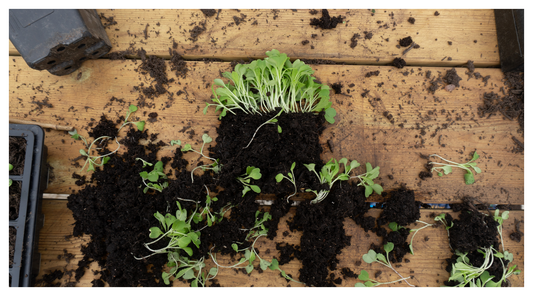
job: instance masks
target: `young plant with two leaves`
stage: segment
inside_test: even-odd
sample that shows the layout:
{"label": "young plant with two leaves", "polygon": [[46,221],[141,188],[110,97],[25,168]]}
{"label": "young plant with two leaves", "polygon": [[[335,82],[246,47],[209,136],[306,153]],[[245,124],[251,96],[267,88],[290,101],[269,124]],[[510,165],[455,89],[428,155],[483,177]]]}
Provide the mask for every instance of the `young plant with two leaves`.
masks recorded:
{"label": "young plant with two leaves", "polygon": [[[205,145],[211,143],[213,139],[207,134],[202,134],[202,141],[203,143],[200,151],[194,150],[190,144],[185,144],[181,149],[182,152],[190,152],[188,151],[194,152],[209,160],[214,161],[211,164],[201,165],[194,168],[191,172],[191,179],[194,184],[194,171],[199,168],[204,171],[208,170],[212,170],[213,172],[218,174],[221,170],[222,166],[219,159],[215,159],[205,155],[203,152]],[[173,140],[170,142],[171,146],[177,145],[181,146],[181,140]]]}
{"label": "young plant with two leaves", "polygon": [[260,169],[253,166],[248,166],[245,173],[237,178],[237,179],[243,186],[242,197],[244,197],[247,192],[252,191],[253,191],[260,194],[261,190],[259,186],[251,184],[251,180],[259,180],[262,176]]}
{"label": "young plant with two leaves", "polygon": [[221,111],[219,118],[224,117],[228,112],[235,114],[234,110],[240,110],[246,114],[266,114],[280,108],[284,112],[300,112],[305,113],[309,112],[318,113],[324,110],[326,120],[333,124],[336,111],[331,106],[329,94],[329,86],[314,82],[315,78],[311,76],[314,72],[310,66],[299,60],[291,61],[287,55],[275,49],[266,52],[267,58],[256,60],[248,64],[237,64],[232,72],[226,72],[222,75],[231,82],[226,83],[221,79],[215,79],[214,84],[217,88],[212,87],[214,98],[212,98],[213,103],[206,103],[204,110],[205,115],[209,106],[215,106],[216,111]]}
{"label": "young plant with two leaves", "polygon": [[167,179],[167,175],[163,172],[163,162],[161,161],[156,162],[155,167],[153,164],[146,161],[140,158],[136,158],[136,160],[140,160],[143,164],[143,168],[149,166],[154,168],[149,172],[143,170],[140,174],[143,183],[146,187],[142,190],[145,194],[150,189],[152,189],[160,192],[164,189],[168,187],[168,181],[164,181],[161,183],[156,183],[161,179]]}
{"label": "young plant with two leaves", "polygon": [[464,180],[465,178],[465,184],[469,185],[474,183],[475,181],[473,172],[470,170],[473,169],[479,175],[482,171],[477,165],[476,161],[479,157],[476,150],[471,160],[467,162],[462,164],[448,160],[436,154],[431,155],[428,157],[437,157],[443,160],[448,163],[430,162],[428,163],[433,166],[430,172],[436,171],[439,176],[447,175],[452,172],[453,167],[458,168],[465,170]]}
{"label": "young plant with two leaves", "polygon": [[376,262],[385,266],[389,268],[395,272],[400,278],[400,279],[393,281],[382,283],[376,280],[370,279],[368,272],[363,269],[357,279],[364,281],[364,283],[356,283],[355,287],[372,287],[387,284],[389,284],[401,281],[405,281],[409,286],[413,287],[413,285],[408,282],[409,277],[405,278],[400,275],[393,267],[389,260],[389,254],[394,248],[394,244],[391,242],[389,242],[383,246],[386,253],[386,256],[380,253],[376,253],[374,250],[370,249],[367,254],[363,254],[363,259],[366,263],[371,264]]}

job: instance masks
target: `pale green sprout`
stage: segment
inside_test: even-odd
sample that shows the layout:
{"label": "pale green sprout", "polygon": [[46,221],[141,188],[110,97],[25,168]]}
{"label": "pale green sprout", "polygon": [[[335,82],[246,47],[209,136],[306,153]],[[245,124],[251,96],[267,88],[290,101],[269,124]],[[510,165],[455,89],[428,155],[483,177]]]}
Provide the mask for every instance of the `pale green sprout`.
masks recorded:
{"label": "pale green sprout", "polygon": [[294,185],[294,189],[295,189],[294,193],[288,196],[287,198],[287,202],[289,202],[289,199],[297,193],[296,180],[295,182],[294,169],[296,164],[297,163],[293,162],[290,169],[290,172],[287,173],[287,176],[285,176],[281,173],[280,173],[275,177],[277,183],[281,182],[283,179],[287,179],[289,181]]}
{"label": "pale green sprout", "polygon": [[[186,152],[191,151],[199,154],[203,157],[213,161],[213,163],[199,166],[195,167],[191,172],[191,178],[193,184],[194,182],[194,171],[200,167],[203,171],[207,170],[211,170],[217,174],[221,171],[222,165],[219,159],[216,159],[206,156],[203,152],[205,145],[211,143],[213,139],[207,134],[203,134],[202,139],[203,143],[200,151],[194,150],[190,144],[185,144],[181,149],[182,152]],[[175,144],[181,146],[181,140],[174,140],[170,142],[172,146]]]}
{"label": "pale green sprout", "polygon": [[431,172],[436,171],[439,177],[440,176],[446,175],[452,172],[452,167],[460,168],[466,171],[464,176],[465,184],[469,185],[475,183],[474,175],[470,169],[471,168],[478,174],[483,171],[478,167],[476,162],[473,162],[479,158],[477,151],[475,151],[472,158],[469,162],[461,164],[446,159],[436,154],[431,155],[428,157],[437,157],[447,162],[449,164],[434,162],[428,163],[434,165],[440,165],[438,166],[434,166],[431,170]]}
{"label": "pale green sprout", "polygon": [[[147,193],[148,189],[152,189],[160,192],[164,189],[168,187],[168,181],[164,181],[163,183],[156,183],[161,179],[167,179],[167,177],[163,170],[163,161],[158,161],[154,167],[152,164],[140,158],[136,158],[136,160],[141,160],[143,163],[143,168],[147,166],[153,166],[153,170],[149,172],[145,171],[140,172],[139,175],[141,176],[143,184],[146,186],[143,190],[144,193]],[[148,184],[147,182],[148,179]]]}
{"label": "pale green sprout", "polygon": [[126,125],[132,123],[130,124],[134,124],[137,126],[138,130],[142,131],[144,130],[145,122],[146,121],[133,122],[129,122],[128,120],[131,114],[137,111],[139,109],[134,105],[130,105],[125,119],[124,122],[118,130],[119,131]]}
{"label": "pale green sprout", "polygon": [[[11,164],[9,164],[9,171],[11,171],[13,169],[13,165]],[[13,181],[12,179],[9,179],[9,187],[12,185]]]}
{"label": "pale green sprout", "polygon": [[250,184],[251,180],[259,180],[262,176],[261,172],[260,174],[260,169],[252,166],[248,166],[246,170],[246,173],[237,178],[237,179],[244,187],[242,194],[243,198],[245,194],[251,190],[257,193],[261,193],[261,188],[260,190],[259,186]]}
{"label": "pale green sprout", "polygon": [[366,168],[367,172],[363,174],[355,176],[350,177],[350,179],[356,178],[361,182],[357,185],[360,186],[364,186],[365,188],[365,197],[367,198],[374,192],[376,192],[380,196],[383,190],[382,186],[374,182],[373,180],[379,176],[379,171],[380,167],[378,166],[374,168],[373,169],[371,164],[367,162],[366,164]]}
{"label": "pale green sprout", "polygon": [[[389,268],[395,272],[400,278],[398,281],[404,280],[409,286],[413,287],[414,286],[407,281],[408,277],[406,278],[402,277],[393,267],[389,260],[389,254],[394,248],[394,244],[391,242],[389,242],[383,246],[386,253],[386,255],[376,253],[374,250],[370,249],[367,254],[364,254],[362,258],[366,263],[370,264],[376,262],[381,264]],[[369,287],[378,285],[379,284],[386,284],[384,283],[380,283],[376,281],[370,280],[369,281],[368,276],[364,280],[366,279],[365,286]],[[397,282],[396,280],[392,282],[387,282],[390,283]],[[362,280],[364,279],[359,278]]]}
{"label": "pale green sprout", "polygon": [[[278,117],[283,111],[284,110],[280,110],[276,115],[262,124],[257,128],[247,146],[243,147],[243,149],[245,149],[249,147],[256,135],[259,129],[263,126],[267,124],[274,124],[278,122],[277,116]],[[278,133],[281,133],[281,128],[278,124]]]}
{"label": "pale green sprout", "polygon": [[[360,165],[356,160],[354,160],[348,164],[348,160],[345,157],[338,161],[333,158],[324,165],[318,174],[315,169],[315,164],[303,164],[309,171],[314,172],[321,184],[328,184],[330,189],[323,189],[317,192],[316,190],[306,189],[306,192],[312,192],[316,194],[316,198],[310,202],[314,204],[318,203],[322,201],[326,198],[330,191],[334,183],[340,180],[345,181],[350,179],[349,173]],[[340,164],[343,164],[345,169],[343,174],[340,171]]]}

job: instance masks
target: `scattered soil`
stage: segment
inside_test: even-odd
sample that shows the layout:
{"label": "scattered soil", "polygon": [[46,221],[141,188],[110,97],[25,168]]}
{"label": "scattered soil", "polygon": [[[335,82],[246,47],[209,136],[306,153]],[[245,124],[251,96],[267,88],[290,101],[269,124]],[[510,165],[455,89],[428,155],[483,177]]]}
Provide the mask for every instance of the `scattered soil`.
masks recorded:
{"label": "scattered soil", "polygon": [[394,59],[392,63],[392,66],[394,66],[401,69],[402,68],[406,65],[406,63],[404,59],[398,57]]}
{"label": "scattered soil", "polygon": [[19,137],[9,137],[9,164],[13,165],[13,169],[8,173],[11,175],[21,175],[23,174],[26,152],[26,142],[25,138]]}
{"label": "scattered soil", "polygon": [[415,22],[415,18],[411,17],[409,17],[408,20],[409,23],[414,24]]}
{"label": "scattered soil", "polygon": [[338,82],[337,83],[333,83],[331,86],[331,87],[334,91],[335,94],[341,94],[342,92],[342,87],[343,87],[342,83]]}
{"label": "scattered soil", "polygon": [[522,238],[524,234],[520,229],[520,226],[522,222],[515,219],[515,231],[510,234],[510,237],[512,240],[517,242],[520,243]]}
{"label": "scattered soil", "polygon": [[360,39],[361,38],[359,34],[355,33],[351,39],[349,40],[351,41],[350,46],[352,49],[356,47],[358,43],[358,39]]}
{"label": "scattered soil", "polygon": [[368,78],[374,76],[379,76],[380,72],[381,71],[377,70],[375,71],[368,72],[365,74],[365,78]]}
{"label": "scattered soil", "polygon": [[411,37],[409,35],[408,37],[402,38],[399,42],[400,46],[405,47],[407,47],[411,45],[412,41]]}
{"label": "scattered soil", "polygon": [[310,24],[312,26],[318,27],[324,29],[331,29],[336,28],[337,24],[344,22],[343,21],[343,16],[330,17],[329,13],[327,9],[322,9],[322,17],[318,19],[316,18],[311,19]]}
{"label": "scattered soil", "polygon": [[459,87],[459,81],[463,79],[460,76],[459,77],[455,68],[453,68],[451,69],[446,71],[446,73],[444,77],[443,78],[444,83],[449,84],[447,85],[452,84],[456,86],[454,87]]}
{"label": "scattered soil", "polygon": [[214,16],[217,12],[215,9],[200,9],[205,16],[208,17]]}

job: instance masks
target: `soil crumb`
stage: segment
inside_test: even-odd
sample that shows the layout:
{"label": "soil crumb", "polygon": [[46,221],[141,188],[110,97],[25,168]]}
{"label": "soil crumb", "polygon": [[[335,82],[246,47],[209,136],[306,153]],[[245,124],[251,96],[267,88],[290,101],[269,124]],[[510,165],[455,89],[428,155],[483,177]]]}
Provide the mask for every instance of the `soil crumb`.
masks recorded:
{"label": "soil crumb", "polygon": [[392,63],[392,67],[393,66],[401,69],[402,68],[406,65],[406,63],[404,59],[400,58],[399,59],[398,57],[394,59]]}
{"label": "soil crumb", "polygon": [[322,9],[322,17],[318,19],[316,18],[311,19],[310,24],[312,26],[319,27],[323,29],[331,29],[336,28],[337,24],[342,23],[343,21],[343,16],[341,16],[331,17],[327,9]]}

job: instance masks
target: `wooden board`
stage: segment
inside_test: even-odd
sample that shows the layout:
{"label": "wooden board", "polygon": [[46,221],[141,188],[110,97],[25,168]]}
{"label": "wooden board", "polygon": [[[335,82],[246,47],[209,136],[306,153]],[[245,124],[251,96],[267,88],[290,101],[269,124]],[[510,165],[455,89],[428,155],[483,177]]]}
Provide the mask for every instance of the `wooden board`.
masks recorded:
{"label": "wooden board", "polygon": [[[488,119],[478,117],[477,109],[485,92],[501,92],[503,75],[499,69],[477,69],[482,76],[491,76],[486,86],[480,79],[468,79],[464,68],[456,68],[462,79],[461,86],[450,93],[440,88],[434,95],[428,92],[429,82],[425,73],[431,70],[432,77],[444,75],[449,68],[419,67],[407,67],[400,69],[388,66],[324,65],[313,65],[317,79],[325,84],[342,83],[342,94],[330,93],[333,103],[338,113],[335,124],[328,126],[321,139],[324,149],[323,160],[346,157],[381,167],[380,181],[386,190],[396,189],[402,182],[416,191],[418,200],[435,203],[457,202],[465,194],[493,204],[524,204],[524,155],[512,153],[514,145],[512,135],[521,139],[518,123],[497,115]],[[58,77],[28,68],[21,57],[10,57],[9,117],[20,118],[73,126],[83,135],[87,135],[88,124],[93,120],[98,121],[102,113],[114,120],[127,113],[128,104],[138,104],[139,92],[133,88],[143,83],[150,85],[150,79],[136,71],[141,62],[99,60],[85,62],[81,69],[69,75]],[[157,122],[146,124],[151,133],[159,133],[159,139],[168,143],[179,138],[195,145],[201,144],[201,134],[206,132],[215,137],[215,129],[219,122],[213,108],[204,116],[202,109],[212,96],[211,82],[230,67],[228,63],[188,62],[189,72],[186,79],[178,78],[167,68],[168,77],[178,79],[167,88],[171,93],[184,92],[170,100],[166,94],[153,100],[154,108],[141,108],[135,115],[146,121],[150,112],[158,113]],[[54,193],[71,193],[75,188],[72,173],[80,173],[80,168],[73,165],[73,159],[79,156],[79,149],[83,148],[81,142],[75,142],[67,133],[51,130],[46,133],[45,143],[49,150],[48,161],[53,169],[54,176],[45,192]],[[424,168],[425,161],[418,155],[436,153],[452,161],[467,162],[469,154],[475,150],[480,154],[479,166],[484,172],[475,176],[476,184],[464,185],[463,173],[457,170],[442,178],[436,176],[426,181],[419,180],[418,175]],[[191,124],[197,136],[192,138],[184,128]],[[160,156],[169,155],[175,148],[169,146],[164,148]],[[39,108],[37,103],[47,100],[52,106]],[[386,111],[394,116],[394,124],[382,114]],[[365,77],[369,71],[380,71],[378,76]],[[109,101],[113,96],[124,102]],[[360,94],[368,90],[366,98]],[[375,194],[371,200],[380,200]]]}
{"label": "wooden board", "polygon": [[[405,48],[396,48],[400,39],[410,36],[421,48],[409,51],[404,57],[408,65],[441,66],[454,66],[463,65],[469,60],[473,60],[478,68],[500,66],[493,9],[462,10],[458,9],[438,9],[439,15],[435,17],[435,9],[420,10],[414,9],[377,9],[374,14],[368,9],[351,10],[341,9],[329,9],[330,16],[344,16],[344,22],[333,29],[318,29],[310,25],[311,18],[321,18],[322,12],[312,16],[309,9],[252,9],[223,9],[218,15],[207,17],[198,9],[185,10],[101,9],[97,13],[113,18],[118,24],[107,27],[106,31],[112,43],[112,52],[124,51],[134,44],[138,48],[143,48],[150,54],[167,57],[174,40],[178,45],[177,51],[187,59],[216,58],[227,60],[265,57],[265,52],[274,48],[286,53],[292,58],[325,59],[341,63],[382,65],[390,63],[396,57],[400,57]],[[197,25],[206,29],[192,41],[191,32]],[[357,46],[351,47],[353,34],[360,34]],[[9,55],[19,54],[10,42]],[[411,16],[416,20],[414,24],[407,22]],[[367,33],[372,33],[372,38],[365,38]]]}
{"label": "wooden board", "polygon": [[[66,208],[66,201],[46,200],[43,203],[43,212],[45,216],[45,222],[40,234],[39,249],[41,256],[41,268],[37,280],[41,279],[44,274],[56,270],[69,271],[77,268],[77,263],[82,257],[80,247],[88,242],[88,237],[71,237],[74,221],[71,211]],[[443,227],[433,230],[424,229],[417,234],[413,242],[414,248],[414,255],[408,254],[405,258],[411,262],[402,264],[395,269],[404,276],[414,276],[410,283],[417,286],[439,287],[450,276],[446,271],[445,259],[451,256],[446,233]],[[336,277],[341,277],[340,269],[346,267],[359,274],[362,269],[367,270],[373,279],[374,274],[379,271],[384,272],[376,279],[381,282],[385,282],[398,279],[396,274],[379,264],[368,264],[362,261],[362,255],[368,252],[371,243],[380,243],[381,239],[371,232],[366,233],[349,218],[343,223],[347,235],[351,237],[351,245],[345,248],[338,257],[340,261]],[[255,270],[250,276],[238,275],[234,269],[220,269],[219,274],[216,278],[222,286],[242,287],[291,286],[303,286],[293,282],[289,283],[276,272],[268,270],[260,274]],[[294,207],[280,222],[277,237],[272,241],[266,239],[258,241],[257,245],[260,252],[268,260],[279,255],[275,247],[275,242],[285,242],[298,245],[301,233],[289,231],[289,235],[285,237],[281,234],[288,229],[286,221],[294,216]],[[515,219],[524,222],[524,211],[512,211],[508,220],[504,220],[503,233],[505,248],[514,255],[513,264],[517,264],[519,270],[524,270],[524,244],[515,242],[509,239],[509,234],[515,230]],[[98,265],[94,262],[76,286],[90,287],[94,276],[91,270],[99,270]],[[290,263],[280,266],[283,270],[297,278],[302,264],[295,258]],[[519,275],[513,275],[510,279],[513,287],[524,287],[524,272]],[[445,211],[428,209],[422,211],[421,221],[433,223],[429,215],[434,212],[438,214]],[[219,264],[226,265],[232,265],[236,263],[226,257],[218,257]],[[341,286],[352,287],[358,280],[351,278],[342,281]],[[64,257],[65,253],[71,253],[75,257],[67,263]],[[376,218],[379,214],[380,210],[371,210],[370,214]],[[65,275],[60,282],[64,285],[70,279]],[[390,286],[407,286],[403,281]],[[175,282],[176,286],[187,286],[181,282]],[[418,228],[414,224],[410,228]],[[523,223],[521,228],[523,232]]]}

